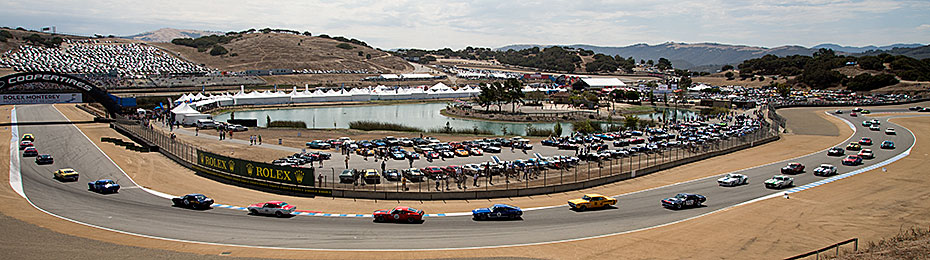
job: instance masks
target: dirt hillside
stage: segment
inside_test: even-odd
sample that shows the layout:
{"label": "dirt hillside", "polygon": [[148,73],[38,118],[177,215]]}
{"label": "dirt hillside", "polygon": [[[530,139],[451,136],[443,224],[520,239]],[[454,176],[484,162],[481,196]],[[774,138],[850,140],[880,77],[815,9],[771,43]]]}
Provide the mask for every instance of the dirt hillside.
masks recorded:
{"label": "dirt hillside", "polygon": [[[193,62],[226,71],[240,71],[256,69],[290,69],[301,70],[305,69],[322,70],[357,70],[380,71],[384,73],[398,73],[413,70],[412,66],[400,58],[392,56],[384,52],[368,47],[352,44],[353,49],[344,49],[335,47],[343,42],[325,38],[281,33],[250,33],[223,45],[230,53],[220,56],[212,56],[207,52],[198,52],[196,48],[168,43],[151,43]],[[371,55],[370,59],[366,58],[367,53]],[[364,54],[359,56],[359,51]]]}

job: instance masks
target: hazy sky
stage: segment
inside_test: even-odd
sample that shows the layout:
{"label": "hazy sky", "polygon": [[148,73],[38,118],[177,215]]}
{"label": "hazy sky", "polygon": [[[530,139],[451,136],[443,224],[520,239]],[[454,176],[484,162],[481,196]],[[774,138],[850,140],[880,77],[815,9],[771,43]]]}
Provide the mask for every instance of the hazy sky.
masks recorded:
{"label": "hazy sky", "polygon": [[714,42],[772,47],[784,45],[812,46],[821,43],[835,43],[855,46],[900,43],[930,43],[930,0],[902,1],[882,0],[848,1],[813,0],[805,1],[726,1],[638,0],[598,1],[542,1],[531,3],[520,1],[483,0],[450,2],[381,0],[371,1],[268,1],[252,0],[198,1],[156,0],[148,1],[62,0],[3,0],[0,4],[0,25],[11,27],[21,26],[32,29],[55,25],[60,32],[83,35],[110,34],[124,36],[166,27],[188,29],[227,31],[254,28],[283,28],[357,38],[382,49],[405,48],[462,48],[466,46],[500,47],[505,45],[523,43],[552,44],[590,44],[608,46],[623,46],[637,43],[688,42]]}

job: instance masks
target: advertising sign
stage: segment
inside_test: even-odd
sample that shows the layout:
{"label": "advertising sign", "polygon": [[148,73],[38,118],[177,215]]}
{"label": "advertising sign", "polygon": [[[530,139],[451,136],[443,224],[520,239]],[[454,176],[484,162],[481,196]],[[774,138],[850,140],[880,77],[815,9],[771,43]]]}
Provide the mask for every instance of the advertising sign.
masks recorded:
{"label": "advertising sign", "polygon": [[82,93],[50,93],[48,94],[6,94],[0,95],[0,104],[5,105],[28,104],[44,104],[67,103],[82,103]]}
{"label": "advertising sign", "polygon": [[198,165],[216,170],[241,176],[283,183],[310,186],[314,186],[314,177],[312,171],[308,168],[281,166],[232,158],[218,155],[198,150],[197,155],[197,159]]}

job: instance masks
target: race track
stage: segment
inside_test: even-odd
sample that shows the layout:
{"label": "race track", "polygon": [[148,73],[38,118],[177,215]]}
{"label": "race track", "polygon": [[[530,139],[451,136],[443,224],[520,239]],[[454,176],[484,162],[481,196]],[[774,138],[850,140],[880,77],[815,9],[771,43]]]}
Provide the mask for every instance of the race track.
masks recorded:
{"label": "race track", "polygon": [[[762,182],[778,172],[784,162],[738,171],[750,177],[750,184],[736,187],[719,187],[713,177],[620,196],[618,207],[577,213],[563,206],[527,211],[521,221],[474,221],[468,216],[427,218],[423,224],[376,223],[367,218],[316,217],[300,216],[281,218],[250,215],[243,211],[219,208],[201,211],[172,207],[169,199],[154,195],[134,185],[129,178],[72,124],[18,125],[18,135],[33,133],[40,153],[51,153],[55,159],[54,165],[36,165],[31,157],[20,158],[22,183],[25,194],[35,206],[52,214],[75,221],[118,231],[166,239],[229,245],[302,249],[389,250],[432,249],[489,247],[551,242],[586,238],[626,232],[662,225],[698,216],[756,199],[787,191],[766,189]],[[855,141],[864,136],[871,137],[875,144],[870,147],[877,156],[855,167],[841,165],[842,157],[827,157],[825,151],[792,160],[804,164],[808,170],[803,174],[795,175],[795,185],[800,186],[824,179],[810,174],[821,162],[837,165],[842,174],[884,161],[906,151],[914,142],[914,136],[907,130],[882,119],[882,130],[890,126],[897,129],[898,135],[887,136],[882,131],[870,131],[859,124],[870,117],[853,117],[843,114],[841,118],[851,122],[857,130],[850,140]],[[51,105],[16,106],[17,122],[51,122],[68,120]],[[692,209],[670,210],[661,207],[659,201],[680,192],[698,193],[707,196],[706,206]],[[112,178],[123,186],[118,194],[102,195],[87,190],[87,182],[101,178]],[[82,174],[78,182],[63,183],[52,179],[52,172],[60,168],[73,168]],[[896,150],[884,150],[877,148],[882,140],[893,140],[896,144]],[[872,113],[904,110],[875,108]],[[256,203],[278,198],[255,198]],[[312,208],[312,205],[295,205],[299,208]],[[223,203],[223,198],[214,198],[217,203]],[[422,208],[428,213],[441,213]],[[371,210],[359,214],[371,214]]]}

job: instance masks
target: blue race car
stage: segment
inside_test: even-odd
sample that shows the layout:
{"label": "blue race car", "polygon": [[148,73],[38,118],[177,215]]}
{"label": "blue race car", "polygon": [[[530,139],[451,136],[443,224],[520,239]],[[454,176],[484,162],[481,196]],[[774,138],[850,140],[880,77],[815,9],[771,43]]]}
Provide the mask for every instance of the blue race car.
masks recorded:
{"label": "blue race car", "polygon": [[213,199],[209,198],[202,194],[188,194],[181,197],[172,198],[173,205],[177,206],[193,208],[194,209],[206,209],[210,208],[214,201]]}
{"label": "blue race car", "polygon": [[516,219],[521,217],[523,212],[519,207],[509,205],[505,204],[495,204],[488,208],[479,208],[472,211],[474,219],[478,220],[497,219]]}
{"label": "blue race car", "polygon": [[100,193],[117,193],[120,187],[121,186],[114,181],[109,179],[101,179],[96,181],[88,183],[89,190]]}
{"label": "blue race car", "polygon": [[881,143],[881,148],[884,149],[895,149],[895,143],[892,141],[886,140]]}

